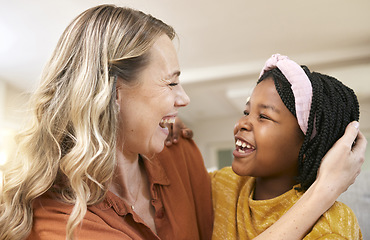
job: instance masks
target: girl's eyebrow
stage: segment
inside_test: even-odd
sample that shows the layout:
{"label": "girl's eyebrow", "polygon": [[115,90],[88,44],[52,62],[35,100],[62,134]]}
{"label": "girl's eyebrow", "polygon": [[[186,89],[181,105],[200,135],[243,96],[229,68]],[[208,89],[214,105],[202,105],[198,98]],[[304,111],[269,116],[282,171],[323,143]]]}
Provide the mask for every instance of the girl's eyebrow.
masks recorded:
{"label": "girl's eyebrow", "polygon": [[280,110],[275,107],[275,106],[263,104],[259,104],[258,107],[259,108],[265,109],[269,109],[277,113],[280,113]]}
{"label": "girl's eyebrow", "polygon": [[[258,107],[259,108],[265,109],[269,109],[277,113],[280,113],[280,110],[275,107],[275,106],[263,104],[259,104]],[[249,98],[246,104],[246,106],[249,106],[250,104]]]}

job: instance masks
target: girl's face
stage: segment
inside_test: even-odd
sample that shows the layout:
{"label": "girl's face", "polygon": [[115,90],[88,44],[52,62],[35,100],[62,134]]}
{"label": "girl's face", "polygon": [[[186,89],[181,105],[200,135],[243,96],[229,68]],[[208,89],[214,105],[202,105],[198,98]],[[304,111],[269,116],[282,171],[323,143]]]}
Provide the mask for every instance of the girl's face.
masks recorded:
{"label": "girl's face", "polygon": [[240,119],[235,126],[234,131],[236,144],[236,148],[233,153],[234,159],[232,166],[234,172],[240,175],[268,178],[293,177],[297,176],[298,172],[298,157],[299,151],[303,143],[304,135],[300,129],[297,120],[293,115],[286,107],[282,101],[276,89],[272,78],[267,78],[258,84],[255,88],[249,100],[246,105],[245,116]]}
{"label": "girl's face", "polygon": [[178,113],[178,109],[187,105],[190,101],[179,82],[180,69],[176,52],[172,42],[168,36],[162,35],[154,44],[149,51],[149,64],[140,72],[138,77],[139,85],[133,87],[123,85],[119,79],[117,81],[117,103],[119,106],[119,124],[117,146],[126,156],[130,155],[134,156],[138,154],[150,155],[161,152],[163,148],[165,140],[168,134],[168,129],[163,127],[164,122],[170,120],[174,120]]}

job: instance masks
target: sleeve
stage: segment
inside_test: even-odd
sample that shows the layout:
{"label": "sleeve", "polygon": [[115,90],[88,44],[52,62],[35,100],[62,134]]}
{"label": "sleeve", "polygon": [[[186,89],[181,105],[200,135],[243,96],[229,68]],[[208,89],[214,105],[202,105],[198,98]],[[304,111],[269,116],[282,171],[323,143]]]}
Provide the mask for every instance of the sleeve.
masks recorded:
{"label": "sleeve", "polygon": [[[45,198],[38,201],[36,200],[34,204],[34,209],[33,226],[29,236],[28,236],[27,240],[66,240],[66,225],[69,217],[69,213],[72,209],[72,207],[57,202],[49,198]],[[75,231],[75,235],[78,240],[102,240],[100,239],[118,240],[133,239],[124,233],[112,228],[108,225],[103,223],[102,221],[98,221],[94,215],[89,212],[87,212],[81,225],[78,226]]]}
{"label": "sleeve", "polygon": [[341,236],[337,234],[327,234],[323,236],[322,236],[316,239],[319,240],[348,240],[348,239]]}
{"label": "sleeve", "polygon": [[333,206],[326,212],[322,216],[315,225],[310,233],[304,238],[305,240],[316,239],[363,239],[361,231],[356,217],[353,212],[348,206],[343,203],[339,202],[335,202]]}
{"label": "sleeve", "polygon": [[[116,240],[131,240],[132,238],[123,233],[103,225],[99,224],[95,222],[87,221],[83,221],[83,228],[77,229],[75,232],[78,240],[99,240],[103,239]],[[57,227],[53,227],[49,223],[44,223],[42,227],[33,228],[27,240],[51,240],[49,239],[58,240],[65,240],[66,238],[65,228]]]}

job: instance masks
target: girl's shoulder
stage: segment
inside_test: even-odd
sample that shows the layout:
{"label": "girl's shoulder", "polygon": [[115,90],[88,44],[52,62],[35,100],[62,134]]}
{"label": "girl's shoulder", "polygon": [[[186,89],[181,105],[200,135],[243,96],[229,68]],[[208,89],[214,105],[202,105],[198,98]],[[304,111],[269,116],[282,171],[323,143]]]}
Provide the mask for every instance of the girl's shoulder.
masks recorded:
{"label": "girl's shoulder", "polygon": [[231,167],[224,167],[222,169],[210,172],[211,179],[212,183],[212,186],[219,185],[223,185],[227,187],[231,187],[238,186],[242,185],[252,178],[248,176],[240,176],[235,173],[232,169]]}
{"label": "girl's shoulder", "polygon": [[357,220],[355,215],[351,208],[342,202],[336,201],[323,215],[324,218],[331,219],[340,219],[342,222],[345,217],[348,220],[352,219],[356,219],[356,224],[357,222]]}
{"label": "girl's shoulder", "polygon": [[333,206],[326,211],[318,221],[313,228],[311,232],[307,235],[305,239],[316,239],[322,236],[329,236],[334,238],[355,239],[363,239],[359,224],[356,217],[351,208],[349,208],[346,204],[336,201]]}

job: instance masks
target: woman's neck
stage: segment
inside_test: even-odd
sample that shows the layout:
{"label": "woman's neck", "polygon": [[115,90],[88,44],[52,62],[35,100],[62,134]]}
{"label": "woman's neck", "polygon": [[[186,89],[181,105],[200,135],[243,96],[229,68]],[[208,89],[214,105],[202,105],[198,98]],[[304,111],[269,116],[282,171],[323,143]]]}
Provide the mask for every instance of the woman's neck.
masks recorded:
{"label": "woman's neck", "polygon": [[152,230],[156,234],[156,227],[154,221],[155,210],[151,203],[150,184],[145,170],[144,163],[139,156],[139,154],[131,154],[128,156],[117,151],[117,167],[111,184],[109,190],[119,197],[126,201],[126,203],[130,205],[132,210],[136,212],[142,219]]}
{"label": "woman's neck", "polygon": [[293,186],[297,184],[295,177],[287,176],[283,176],[285,177],[276,177],[278,178],[272,177],[268,178],[258,177],[257,176],[256,181],[253,199],[256,200],[265,200],[274,198],[279,196],[292,189]]}
{"label": "woman's neck", "polygon": [[132,196],[137,190],[139,185],[142,180],[142,168],[139,159],[139,154],[132,154],[128,155],[121,152],[122,151],[117,151],[116,155],[117,159],[117,166],[112,181],[110,188],[111,191],[120,197],[128,200],[129,201],[136,196]]}

